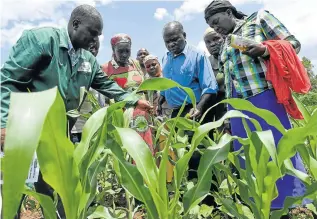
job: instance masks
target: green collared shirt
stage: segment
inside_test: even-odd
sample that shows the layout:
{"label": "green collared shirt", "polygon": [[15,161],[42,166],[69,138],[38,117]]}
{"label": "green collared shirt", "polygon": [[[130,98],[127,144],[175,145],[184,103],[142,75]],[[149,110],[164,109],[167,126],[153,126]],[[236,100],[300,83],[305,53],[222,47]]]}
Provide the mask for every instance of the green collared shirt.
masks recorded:
{"label": "green collared shirt", "polygon": [[121,88],[113,81],[108,78],[102,71],[94,56],[89,52],[83,49],[75,51],[70,42],[67,30],[63,29],[48,27],[25,30],[21,37],[13,47],[7,60],[1,69],[1,127],[5,127],[7,118],[10,101],[10,92],[34,92],[46,90],[57,86],[62,97],[67,111],[77,109],[79,105],[80,95],[80,88],[83,87],[87,90],[91,87],[108,97],[117,101],[128,100],[127,105],[133,106],[138,99],[137,96],[132,96]]}

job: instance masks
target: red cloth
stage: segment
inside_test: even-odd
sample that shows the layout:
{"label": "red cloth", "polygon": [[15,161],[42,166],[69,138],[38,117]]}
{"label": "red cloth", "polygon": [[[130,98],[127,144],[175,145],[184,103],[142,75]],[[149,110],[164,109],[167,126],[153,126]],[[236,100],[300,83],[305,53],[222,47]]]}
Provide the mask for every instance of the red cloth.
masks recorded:
{"label": "red cloth", "polygon": [[269,60],[265,62],[267,67],[266,80],[271,82],[275,91],[277,98],[278,103],[280,103],[284,105],[288,114],[295,119],[304,119],[294,100],[291,91],[299,93],[306,93],[310,90],[311,86],[309,77],[305,68],[298,57],[294,49],[291,44],[287,41],[283,40],[269,40],[262,43],[267,46],[270,56]]}

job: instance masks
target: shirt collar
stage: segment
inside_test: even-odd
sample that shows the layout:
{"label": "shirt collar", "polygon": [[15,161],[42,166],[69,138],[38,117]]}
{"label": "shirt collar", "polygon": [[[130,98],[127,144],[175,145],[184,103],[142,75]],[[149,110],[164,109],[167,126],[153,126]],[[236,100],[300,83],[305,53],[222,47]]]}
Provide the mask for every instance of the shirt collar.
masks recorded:
{"label": "shirt collar", "polygon": [[79,61],[80,58],[84,59],[83,50],[81,48],[77,50],[75,50],[71,42],[68,32],[66,28],[63,28],[62,31],[62,35],[60,38],[60,46],[65,48],[68,49],[68,53],[70,57],[72,66],[74,67]]}
{"label": "shirt collar", "polygon": [[240,29],[246,22],[247,19],[245,18],[246,19],[239,20],[238,19],[235,27],[232,33],[234,33]]}

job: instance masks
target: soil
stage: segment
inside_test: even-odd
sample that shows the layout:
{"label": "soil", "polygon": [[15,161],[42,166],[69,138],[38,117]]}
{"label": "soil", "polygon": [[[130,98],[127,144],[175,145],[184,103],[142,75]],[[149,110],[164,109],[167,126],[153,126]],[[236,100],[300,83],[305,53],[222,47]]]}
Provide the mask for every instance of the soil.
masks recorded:
{"label": "soil", "polygon": [[41,213],[40,211],[36,211],[26,210],[22,212],[21,211],[20,218],[23,219],[41,219],[43,218]]}

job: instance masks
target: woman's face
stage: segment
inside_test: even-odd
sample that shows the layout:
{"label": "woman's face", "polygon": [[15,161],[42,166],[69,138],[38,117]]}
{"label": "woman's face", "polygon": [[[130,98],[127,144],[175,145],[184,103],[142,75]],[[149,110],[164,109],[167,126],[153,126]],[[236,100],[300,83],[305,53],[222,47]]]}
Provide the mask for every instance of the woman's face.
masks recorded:
{"label": "woman's face", "polygon": [[117,43],[114,47],[113,52],[114,50],[114,55],[116,59],[116,61],[120,64],[127,64],[131,55],[131,44],[126,42],[121,42],[123,43]]}
{"label": "woman's face", "polygon": [[158,61],[154,59],[146,61],[145,65],[146,71],[150,76],[155,77],[160,70],[160,65]]}
{"label": "woman's face", "polygon": [[207,49],[211,55],[218,55],[220,51],[221,46],[223,42],[224,41],[222,36],[219,33],[215,32],[211,32],[206,35],[205,34],[204,40],[205,44],[207,48]]}
{"label": "woman's face", "polygon": [[234,17],[231,10],[229,8],[228,10],[224,12],[220,12],[209,17],[207,22],[209,26],[215,30],[217,32],[222,35],[226,35],[231,34],[236,24]]}

